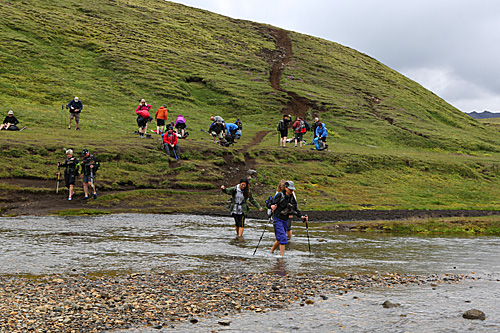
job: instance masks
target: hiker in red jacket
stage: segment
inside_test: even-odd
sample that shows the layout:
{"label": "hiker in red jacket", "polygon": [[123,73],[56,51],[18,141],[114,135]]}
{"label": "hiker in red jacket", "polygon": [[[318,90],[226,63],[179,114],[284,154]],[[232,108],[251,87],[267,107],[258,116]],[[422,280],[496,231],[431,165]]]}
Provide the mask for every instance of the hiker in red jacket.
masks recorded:
{"label": "hiker in red jacket", "polygon": [[147,104],[145,100],[146,99],[142,99],[139,105],[136,110],[136,114],[138,115],[137,119],[137,123],[139,127],[139,134],[141,138],[145,138],[146,136],[145,135],[147,131],[147,124],[152,118],[150,115],[149,110],[151,109],[151,105]]}
{"label": "hiker in red jacket", "polygon": [[173,128],[169,126],[168,131],[168,132],[164,134],[163,139],[165,152],[166,152],[169,157],[170,155],[170,149],[172,149],[174,154],[174,156],[178,161],[180,158],[180,149],[177,143],[178,139],[177,134],[173,132]]}
{"label": "hiker in red jacket", "polygon": [[297,142],[299,142],[300,147],[302,147],[303,135],[306,132],[304,120],[300,117],[297,117],[297,119],[292,126],[293,130],[294,128],[295,138],[295,147],[297,147]]}

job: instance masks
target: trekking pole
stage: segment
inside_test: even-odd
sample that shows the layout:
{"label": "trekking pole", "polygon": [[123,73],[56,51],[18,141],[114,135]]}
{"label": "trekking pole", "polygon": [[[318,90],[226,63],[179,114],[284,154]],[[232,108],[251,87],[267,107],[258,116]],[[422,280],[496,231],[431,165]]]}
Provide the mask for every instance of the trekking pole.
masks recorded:
{"label": "trekking pole", "polygon": [[174,155],[177,161],[178,161],[178,158],[176,152],[175,147],[176,146],[172,147],[172,149],[174,153]]}
{"label": "trekking pole", "polygon": [[61,122],[61,127],[64,127],[64,105],[62,105],[61,110],[61,118],[60,116]]}
{"label": "trekking pole", "polygon": [[60,174],[61,174],[58,166],[57,178],[56,185],[56,194],[58,194],[59,186],[60,178]]}
{"label": "trekking pole", "polygon": [[261,235],[257,245],[254,251],[253,255],[255,255],[256,252],[258,247],[259,246],[265,232],[267,227],[267,224],[271,221],[272,217],[272,215],[269,215],[267,220],[263,231]]}
{"label": "trekking pole", "polygon": [[307,215],[305,215],[305,217],[304,221],[306,224],[306,228],[308,243],[309,252],[311,253],[311,250],[310,241],[308,227]]}

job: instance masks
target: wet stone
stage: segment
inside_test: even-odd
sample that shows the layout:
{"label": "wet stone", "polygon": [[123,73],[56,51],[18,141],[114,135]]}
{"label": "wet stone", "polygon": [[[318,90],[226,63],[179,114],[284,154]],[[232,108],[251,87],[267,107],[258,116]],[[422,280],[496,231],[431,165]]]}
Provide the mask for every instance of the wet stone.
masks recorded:
{"label": "wet stone", "polygon": [[476,309],[472,309],[463,313],[462,317],[466,319],[473,320],[485,320],[486,318],[486,316],[484,312],[480,310]]}

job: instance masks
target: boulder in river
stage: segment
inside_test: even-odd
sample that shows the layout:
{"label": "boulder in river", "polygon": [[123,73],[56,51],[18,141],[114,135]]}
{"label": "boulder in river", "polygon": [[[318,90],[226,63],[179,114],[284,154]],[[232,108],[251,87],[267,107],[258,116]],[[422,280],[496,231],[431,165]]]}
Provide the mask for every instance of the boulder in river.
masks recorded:
{"label": "boulder in river", "polygon": [[486,318],[486,316],[484,312],[480,310],[476,309],[472,309],[463,313],[462,317],[466,319],[475,320],[485,320]]}
{"label": "boulder in river", "polygon": [[398,307],[401,305],[398,303],[393,303],[387,300],[381,305],[385,308],[391,308]]}

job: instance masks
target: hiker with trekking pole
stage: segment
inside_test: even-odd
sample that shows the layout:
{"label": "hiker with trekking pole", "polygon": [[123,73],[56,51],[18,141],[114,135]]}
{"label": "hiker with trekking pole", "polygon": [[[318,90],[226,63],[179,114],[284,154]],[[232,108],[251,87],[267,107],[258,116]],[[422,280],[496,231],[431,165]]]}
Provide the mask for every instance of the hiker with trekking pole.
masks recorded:
{"label": "hiker with trekking pole", "polygon": [[[77,158],[73,156],[73,150],[68,148],[65,152],[67,157],[64,162],[57,164],[58,168],[61,167],[65,167],[64,174],[65,183],[68,188],[69,192],[68,196],[68,200],[72,200],[74,193],[74,187],[78,173],[79,167]],[[59,183],[60,171],[58,170],[56,190],[56,193],[58,193]]]}
{"label": "hiker with trekking pole", "polygon": [[90,186],[93,193],[93,198],[97,200],[97,196],[95,182],[96,173],[100,165],[96,158],[92,155],[90,153],[87,149],[83,149],[82,154],[83,159],[80,163],[82,167],[82,173],[80,176],[83,182],[84,192],[85,195],[83,199],[86,200],[89,198],[88,187]]}
{"label": "hiker with trekking pole", "polygon": [[286,181],[284,184],[285,190],[276,194],[273,200],[271,207],[274,217],[274,228],[276,239],[270,251],[268,252],[273,253],[279,247],[281,256],[284,256],[285,251],[285,247],[288,243],[287,238],[288,220],[295,216],[302,218],[302,221],[306,223],[307,227],[308,215],[302,215],[297,206],[297,202],[294,195],[295,187],[293,181]]}
{"label": "hiker with trekking pole", "polygon": [[173,127],[168,127],[167,133],[163,135],[163,147],[168,156],[170,157],[170,148],[173,152],[173,154],[176,160],[179,160],[181,157],[180,152],[180,148],[178,144],[178,139],[177,135],[174,131]]}
{"label": "hiker with trekking pole", "polygon": [[254,198],[251,191],[248,179],[242,178],[239,183],[235,186],[230,188],[226,188],[223,184],[221,187],[222,192],[231,196],[229,210],[234,219],[235,223],[235,228],[238,239],[242,239],[245,225],[245,220],[249,212],[250,208],[247,202],[248,201],[261,212],[263,209],[260,205]]}

